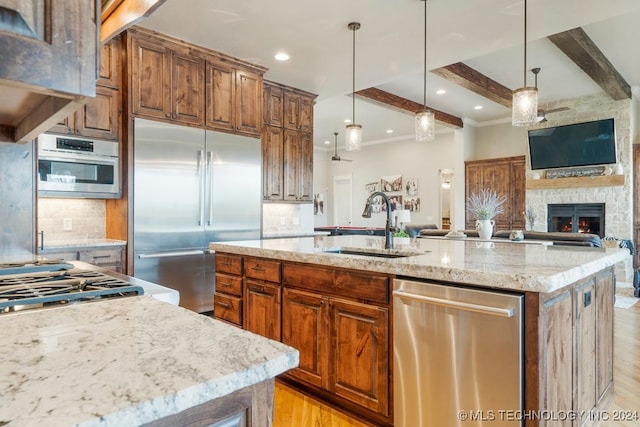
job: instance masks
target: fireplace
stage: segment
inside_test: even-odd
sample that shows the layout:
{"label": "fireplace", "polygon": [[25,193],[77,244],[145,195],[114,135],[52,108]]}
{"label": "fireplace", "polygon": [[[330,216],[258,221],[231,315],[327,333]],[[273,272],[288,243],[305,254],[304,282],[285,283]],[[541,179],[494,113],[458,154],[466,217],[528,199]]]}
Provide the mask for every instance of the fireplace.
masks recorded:
{"label": "fireplace", "polygon": [[547,212],[548,223],[547,230],[550,232],[579,232],[596,234],[603,238],[605,231],[605,203],[594,204],[590,203],[588,204],[549,204]]}

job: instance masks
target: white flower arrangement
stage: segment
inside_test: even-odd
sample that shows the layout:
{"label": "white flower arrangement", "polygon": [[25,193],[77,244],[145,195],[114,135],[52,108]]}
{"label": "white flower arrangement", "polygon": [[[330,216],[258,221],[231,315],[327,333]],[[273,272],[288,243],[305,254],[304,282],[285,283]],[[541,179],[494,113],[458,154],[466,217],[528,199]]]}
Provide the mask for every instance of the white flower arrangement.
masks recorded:
{"label": "white flower arrangement", "polygon": [[504,212],[503,205],[506,201],[506,197],[502,195],[498,195],[495,191],[483,189],[478,193],[472,193],[467,200],[467,210],[472,217],[478,220],[488,220]]}

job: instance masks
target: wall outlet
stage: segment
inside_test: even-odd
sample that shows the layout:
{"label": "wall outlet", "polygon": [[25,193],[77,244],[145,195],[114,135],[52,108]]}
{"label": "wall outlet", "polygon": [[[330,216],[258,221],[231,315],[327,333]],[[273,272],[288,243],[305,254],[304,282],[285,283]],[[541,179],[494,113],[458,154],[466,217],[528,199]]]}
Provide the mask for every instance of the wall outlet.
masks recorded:
{"label": "wall outlet", "polygon": [[66,231],[72,231],[72,218],[64,218],[63,221],[63,230]]}

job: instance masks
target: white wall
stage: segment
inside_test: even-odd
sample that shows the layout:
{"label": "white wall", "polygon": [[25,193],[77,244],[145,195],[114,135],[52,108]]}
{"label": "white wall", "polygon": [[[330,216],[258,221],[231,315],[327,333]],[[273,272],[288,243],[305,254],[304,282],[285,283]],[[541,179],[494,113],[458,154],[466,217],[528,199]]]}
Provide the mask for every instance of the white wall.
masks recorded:
{"label": "white wall", "polygon": [[475,134],[476,147],[475,150],[476,155],[474,160],[489,159],[493,158],[506,157],[525,155],[528,151],[527,138],[527,127],[517,127],[512,125],[510,121],[506,123],[502,123],[486,126],[477,127]]}
{"label": "white wall", "polygon": [[324,204],[326,218],[316,217],[315,225],[347,225],[333,223],[333,191],[332,187],[333,177],[352,174],[353,178],[353,196],[352,209],[354,213],[352,226],[383,227],[386,218],[384,213],[373,214],[371,218],[364,218],[360,216],[366,202],[365,184],[378,181],[384,176],[402,175],[403,179],[410,177],[418,179],[418,196],[420,200],[420,211],[411,213],[411,222],[417,224],[434,223],[439,224],[440,212],[440,169],[454,169],[452,188],[457,192],[464,189],[463,161],[459,154],[464,150],[462,140],[456,137],[454,131],[447,130],[438,134],[433,142],[417,142],[410,136],[379,144],[368,144],[364,142],[362,150],[358,152],[349,152],[339,149],[339,156],[352,160],[352,162],[335,162],[328,160],[333,154],[332,150],[322,153],[317,153],[313,163],[318,166],[326,162],[327,172],[325,178],[319,174],[314,177],[315,189],[326,189]]}

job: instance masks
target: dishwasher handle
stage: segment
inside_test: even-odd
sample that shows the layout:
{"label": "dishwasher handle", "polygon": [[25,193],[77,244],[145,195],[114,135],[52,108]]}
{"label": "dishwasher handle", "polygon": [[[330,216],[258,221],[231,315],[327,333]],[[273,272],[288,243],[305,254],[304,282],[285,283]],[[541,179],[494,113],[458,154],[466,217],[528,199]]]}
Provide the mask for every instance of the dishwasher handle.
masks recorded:
{"label": "dishwasher handle", "polygon": [[427,296],[420,295],[398,291],[393,291],[393,295],[402,298],[416,300],[422,302],[445,307],[493,315],[508,318],[513,317],[514,313],[514,308],[502,308],[476,304]]}

